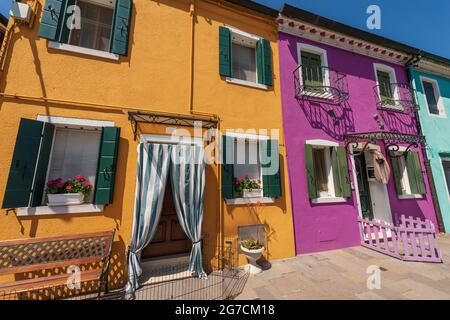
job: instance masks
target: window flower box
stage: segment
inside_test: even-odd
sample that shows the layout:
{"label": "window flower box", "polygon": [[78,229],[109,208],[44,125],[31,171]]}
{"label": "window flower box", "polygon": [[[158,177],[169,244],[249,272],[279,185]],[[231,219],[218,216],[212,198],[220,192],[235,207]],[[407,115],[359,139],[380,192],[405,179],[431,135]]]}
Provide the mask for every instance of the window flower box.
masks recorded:
{"label": "window flower box", "polygon": [[79,193],[75,193],[55,194],[47,194],[48,200],[48,205],[50,206],[71,205],[78,205],[83,203],[84,201],[84,194],[80,192]]}
{"label": "window flower box", "polygon": [[86,196],[88,196],[91,191],[93,186],[88,182],[84,176],[80,175],[76,175],[73,179],[69,178],[63,183],[61,177],[55,180],[51,180],[47,182],[46,194],[47,196],[49,206],[76,205],[82,204]]}
{"label": "window flower box", "polygon": [[261,198],[263,195],[263,190],[261,189],[255,189],[251,190],[245,189],[243,191],[243,198]]}

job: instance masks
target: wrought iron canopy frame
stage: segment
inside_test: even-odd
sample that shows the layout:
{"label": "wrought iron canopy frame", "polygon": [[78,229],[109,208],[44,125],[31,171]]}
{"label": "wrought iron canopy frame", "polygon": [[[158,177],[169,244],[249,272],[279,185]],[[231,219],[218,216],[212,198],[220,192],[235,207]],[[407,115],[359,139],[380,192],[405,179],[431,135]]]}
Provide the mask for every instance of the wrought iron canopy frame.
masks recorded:
{"label": "wrought iron canopy frame", "polygon": [[[386,154],[390,154],[391,157],[399,157],[410,150],[413,147],[425,146],[426,142],[424,136],[401,133],[395,132],[379,131],[377,132],[367,132],[363,133],[349,134],[345,135],[346,144],[346,148],[348,153],[353,156],[358,156],[365,152],[368,147],[369,143],[375,143],[378,141],[383,141],[385,144],[385,150]],[[400,148],[399,144],[406,144],[407,146],[401,155],[394,155],[388,151],[398,152]],[[357,148],[359,142],[365,142],[364,146],[360,151],[352,152],[349,147]]]}
{"label": "wrought iron canopy frame", "polygon": [[212,117],[206,117],[183,115],[176,115],[159,113],[141,112],[128,112],[128,118],[131,122],[135,141],[137,139],[138,123],[146,123],[157,124],[172,125],[188,127],[194,127],[196,122],[201,122],[202,128],[207,129],[216,128],[218,127],[219,119]]}

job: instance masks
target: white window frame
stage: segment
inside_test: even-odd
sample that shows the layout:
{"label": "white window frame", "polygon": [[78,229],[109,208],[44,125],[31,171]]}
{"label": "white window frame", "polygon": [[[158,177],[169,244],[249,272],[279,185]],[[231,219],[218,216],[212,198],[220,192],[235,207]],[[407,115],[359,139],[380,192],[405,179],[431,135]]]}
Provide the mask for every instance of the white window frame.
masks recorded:
{"label": "white window frame", "polygon": [[[241,198],[225,199],[227,205],[238,205],[263,203],[269,204],[275,202],[275,199],[270,197],[263,197],[257,198]],[[269,140],[270,137],[266,135],[261,135],[248,133],[234,132],[227,131],[225,134],[226,136],[234,138],[234,140],[240,139],[255,140],[259,141],[264,140]],[[260,166],[261,186],[263,189],[262,178],[262,166]]]}
{"label": "white window frame", "polygon": [[441,170],[443,179],[444,180],[444,184],[446,188],[447,199],[450,204],[450,187],[448,184],[445,174],[445,172],[443,164],[444,161],[450,161],[450,157],[440,157]]}
{"label": "white window frame", "polygon": [[[327,87],[330,87],[330,78],[329,74],[328,63],[327,50],[317,46],[312,45],[299,42],[297,45],[297,53],[298,65],[302,65],[301,55],[302,51],[318,55],[321,57],[321,65],[324,69],[324,79],[325,83],[323,84]],[[333,100],[332,96],[330,97],[329,93],[324,93],[323,95],[319,95],[316,93],[308,93],[306,90],[303,94],[308,96],[309,95],[320,98]],[[301,84],[303,84],[302,69],[298,69],[299,77]]]}
{"label": "white window frame", "polygon": [[[375,79],[376,79],[377,93],[380,100],[381,100],[380,87],[377,71],[381,71],[384,72],[389,73],[390,79],[390,83],[392,84],[396,84],[394,90],[393,94],[394,96],[394,100],[395,100],[399,101],[400,99],[399,89],[397,85],[398,81],[397,83],[396,71],[393,67],[383,64],[379,63],[375,63],[373,64]],[[386,105],[388,106],[380,106],[384,109],[390,109],[402,111],[404,110],[403,106],[397,107],[399,106]]]}
{"label": "white window frame", "polygon": [[[258,77],[257,58],[256,44],[255,46],[255,62],[256,60],[255,68],[256,82],[239,79],[231,77],[226,77],[226,82],[229,83],[256,88],[264,90],[268,90],[268,85],[258,83],[257,81]],[[231,38],[232,38],[231,42],[233,43],[233,36],[248,40],[256,43],[262,39],[262,37],[257,36],[240,30],[232,27],[227,26],[231,33]],[[231,54],[231,65],[233,58],[233,54]],[[238,45],[240,43],[234,42]]]}
{"label": "white window frame", "polygon": [[[325,152],[325,158],[326,166],[329,167],[328,182],[328,195],[318,194],[318,198],[310,200],[311,202],[316,204],[321,203],[336,203],[345,202],[348,200],[343,197],[336,197],[335,194],[334,178],[333,173],[333,168],[332,168],[330,152]],[[332,141],[320,139],[315,139],[311,140],[306,140],[304,144],[310,145],[314,148],[325,148],[329,151],[333,147],[339,147],[339,143]]]}
{"label": "white window frame", "polygon": [[[17,208],[17,216],[53,215],[58,214],[94,213],[104,212],[104,205],[97,205],[90,203],[88,204],[62,206],[48,206],[26,207]],[[38,115],[36,120],[51,123],[58,127],[66,127],[73,128],[88,127],[92,129],[95,128],[101,129],[101,127],[114,127],[114,122],[112,121],[93,120],[76,118],[72,118],[53,116]],[[51,165],[51,157],[50,157],[46,175],[46,182],[48,179],[49,170]],[[50,155],[52,154],[53,150],[54,136],[53,137]]]}
{"label": "white window frame", "polygon": [[[402,190],[403,195],[398,195],[399,200],[400,199],[419,199],[423,198],[423,195],[419,194],[415,194],[411,193],[411,189],[409,181],[409,178],[406,166],[406,161],[404,153],[405,152],[407,148],[403,146],[400,146],[398,151],[394,151],[394,154],[398,156],[398,155],[402,154],[403,155],[399,158],[402,163],[404,167],[404,172],[400,173],[402,174],[402,180],[404,187],[405,185],[405,190]],[[391,150],[396,147],[389,147],[389,150]]]}
{"label": "white window frame", "polygon": [[[426,104],[428,114],[430,117],[445,118],[446,118],[445,106],[444,105],[443,99],[441,95],[438,81],[434,79],[423,76],[420,76],[420,83],[422,87],[423,97],[425,101],[425,106]],[[428,82],[429,83],[433,86],[435,98],[437,101],[437,105],[439,113],[440,114],[434,114],[430,113],[428,102],[424,86],[424,82]]]}

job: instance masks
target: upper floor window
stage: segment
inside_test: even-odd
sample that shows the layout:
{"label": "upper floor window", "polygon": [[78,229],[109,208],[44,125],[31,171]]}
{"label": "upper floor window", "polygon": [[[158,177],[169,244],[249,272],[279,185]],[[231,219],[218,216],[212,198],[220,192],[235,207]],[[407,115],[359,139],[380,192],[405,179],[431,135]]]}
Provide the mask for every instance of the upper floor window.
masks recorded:
{"label": "upper floor window", "polygon": [[219,71],[220,75],[225,77],[227,82],[250,86],[265,89],[272,84],[272,67],[270,42],[266,39],[232,28],[219,27]]}
{"label": "upper floor window", "polygon": [[70,44],[103,51],[109,51],[110,45],[110,38],[113,20],[115,0],[100,1],[102,4],[96,1],[83,0],[83,1],[78,0],[74,3],[80,8],[80,29],[75,28],[68,30],[67,28],[63,29],[69,32],[68,39],[64,39]]}
{"label": "upper floor window", "polygon": [[428,110],[430,115],[445,116],[445,112],[443,104],[441,98],[439,88],[437,81],[430,79],[425,78],[421,78],[422,85]]}
{"label": "upper floor window", "polygon": [[132,4],[132,0],[46,0],[43,10],[42,17],[39,28],[39,36],[50,40],[48,47],[69,51],[97,56],[107,58],[118,59],[118,55],[127,55],[130,28]]}
{"label": "upper floor window", "polygon": [[383,107],[402,110],[403,108],[400,102],[399,92],[397,84],[395,69],[389,66],[380,64],[374,64],[374,69],[376,78],[377,86],[377,93],[379,97],[379,102],[382,108]]}
{"label": "upper floor window", "polygon": [[304,85],[308,91],[313,90],[318,87],[323,87],[324,79],[322,67],[322,59],[321,55],[305,51],[301,51],[302,76],[303,81]]}

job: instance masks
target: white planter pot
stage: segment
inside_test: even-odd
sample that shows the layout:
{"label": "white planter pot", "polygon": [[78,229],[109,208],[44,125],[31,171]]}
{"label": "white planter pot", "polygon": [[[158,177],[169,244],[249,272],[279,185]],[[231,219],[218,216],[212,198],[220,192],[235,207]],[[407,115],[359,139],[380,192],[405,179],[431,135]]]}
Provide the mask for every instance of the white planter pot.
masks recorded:
{"label": "white planter pot", "polygon": [[265,250],[265,249],[264,245],[262,248],[255,250],[250,250],[245,248],[241,245],[240,249],[244,254],[246,256],[249,263],[246,267],[246,268],[251,275],[257,274],[261,272],[262,272],[262,270],[261,266],[257,263],[257,261]]}
{"label": "white planter pot", "polygon": [[261,198],[263,195],[263,190],[261,189],[253,189],[252,191],[245,189],[243,191],[243,198]]}
{"label": "white planter pot", "polygon": [[67,194],[47,194],[48,200],[48,205],[51,206],[69,205],[73,205],[82,204],[84,201],[84,195],[81,193],[69,193]]}

